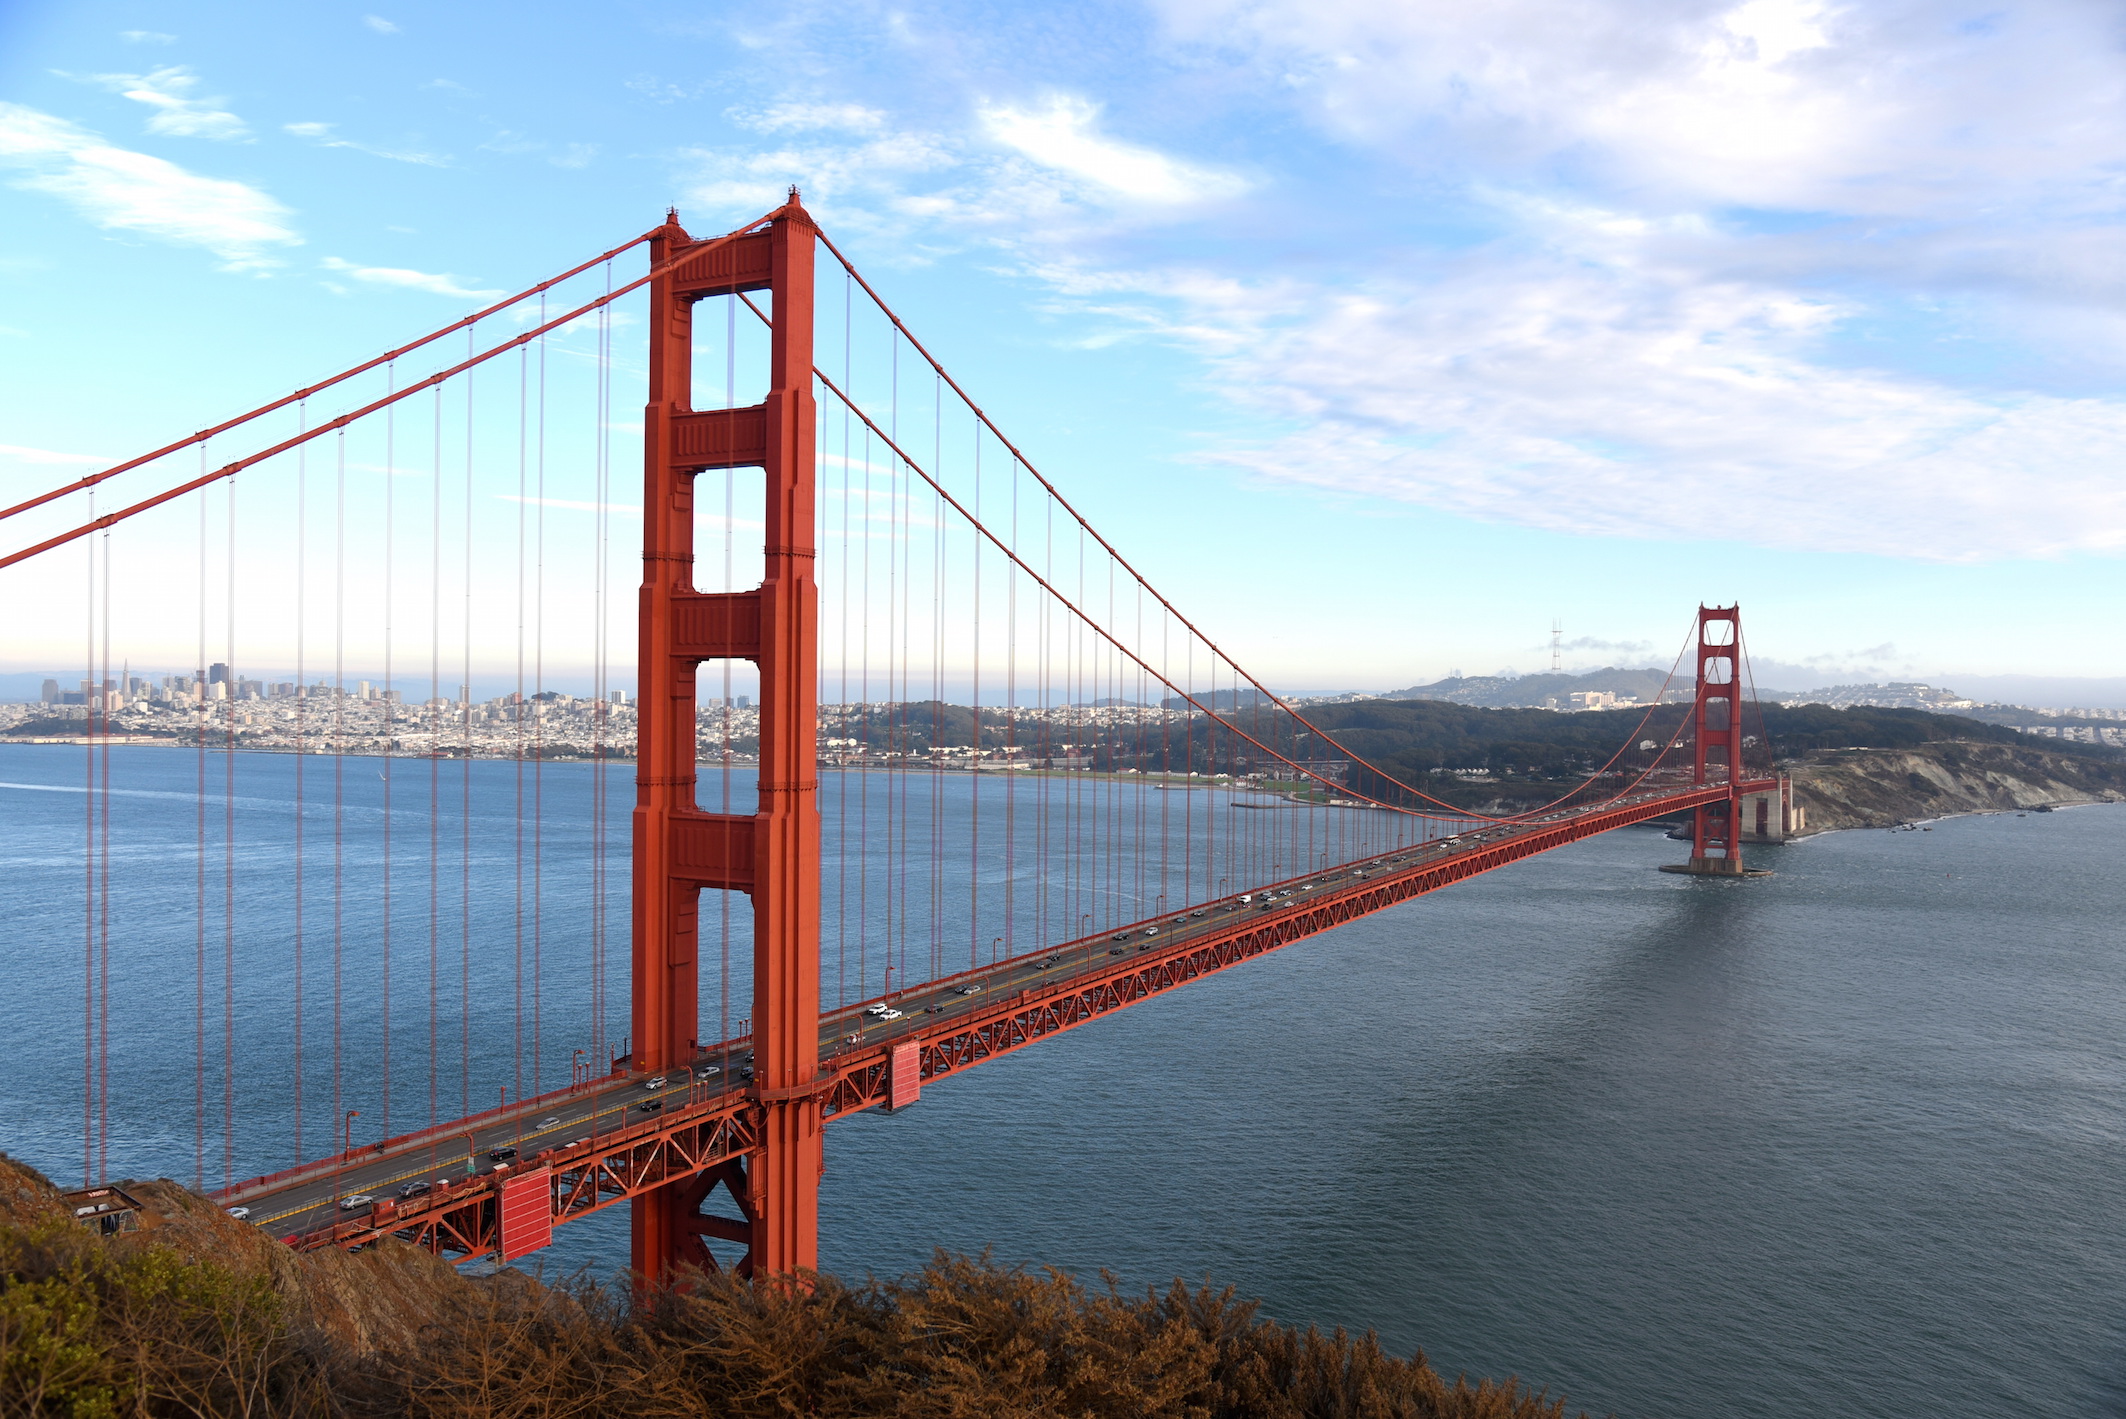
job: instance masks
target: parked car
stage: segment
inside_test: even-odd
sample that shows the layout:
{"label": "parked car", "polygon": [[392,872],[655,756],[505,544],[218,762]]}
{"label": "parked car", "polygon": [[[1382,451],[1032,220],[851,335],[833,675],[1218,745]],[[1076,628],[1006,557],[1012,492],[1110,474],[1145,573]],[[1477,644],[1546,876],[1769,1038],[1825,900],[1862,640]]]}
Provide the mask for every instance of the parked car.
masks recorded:
{"label": "parked car", "polygon": [[341,1198],[338,1204],[339,1211],[347,1212],[355,1211],[371,1205],[375,1200],[371,1195],[356,1193]]}

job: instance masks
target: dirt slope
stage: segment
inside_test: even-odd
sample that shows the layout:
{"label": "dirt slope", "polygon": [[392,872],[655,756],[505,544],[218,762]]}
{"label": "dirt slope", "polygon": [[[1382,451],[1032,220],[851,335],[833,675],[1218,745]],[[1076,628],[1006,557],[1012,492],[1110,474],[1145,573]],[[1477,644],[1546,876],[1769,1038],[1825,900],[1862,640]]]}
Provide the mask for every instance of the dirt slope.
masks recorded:
{"label": "dirt slope", "polygon": [[1797,802],[1806,808],[1809,833],[1893,824],[1970,812],[2016,810],[2080,803],[2126,801],[2126,763],[2066,756],[2015,746],[1951,742],[1930,744],[1907,750],[1835,750],[1815,754],[1791,769]]}

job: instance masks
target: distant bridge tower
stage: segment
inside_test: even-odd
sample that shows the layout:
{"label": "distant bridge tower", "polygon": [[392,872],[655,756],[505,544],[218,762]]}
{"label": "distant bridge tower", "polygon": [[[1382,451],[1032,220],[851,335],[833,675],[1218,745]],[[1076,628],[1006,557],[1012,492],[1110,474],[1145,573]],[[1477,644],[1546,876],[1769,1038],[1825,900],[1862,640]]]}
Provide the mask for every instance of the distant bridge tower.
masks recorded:
{"label": "distant bridge tower", "polygon": [[[633,814],[632,1070],[658,1074],[692,1062],[699,1038],[698,909],[703,888],[745,891],[752,896],[755,927],[752,1023],[762,1147],[746,1168],[733,1163],[662,1187],[633,1202],[631,1265],[653,1283],[684,1263],[713,1267],[704,1235],[749,1242],[741,1271],[783,1273],[817,1266],[817,1192],[823,1161],[820,1106],[812,1094],[818,1063],[820,844],[816,759],[818,598],[814,577],[813,267],[816,229],[792,188],[789,201],[758,228],[729,242],[697,243],[672,217],[650,242],[652,270],[674,265],[650,284],[648,401],[645,420],[644,573],[640,604],[637,806]],[[719,658],[756,661],[760,682],[758,804],[752,815],[705,814],[695,802],[696,676],[699,663]],[[696,412],[691,406],[692,306],[704,297],[767,290],[772,320],[768,393],[761,405]],[[765,578],[756,590],[702,593],[692,587],[694,480],[705,469],[759,467],[765,478]],[[729,1188],[744,1220],[704,1215],[700,1205],[718,1182]]]}
{"label": "distant bridge tower", "polygon": [[1739,693],[1740,642],[1738,605],[1725,608],[1698,608],[1696,691],[1693,713],[1694,748],[1693,753],[1694,784],[1725,781],[1730,791],[1724,802],[1700,806],[1694,813],[1693,850],[1689,871],[1735,875],[1744,872],[1740,840],[1743,731]]}

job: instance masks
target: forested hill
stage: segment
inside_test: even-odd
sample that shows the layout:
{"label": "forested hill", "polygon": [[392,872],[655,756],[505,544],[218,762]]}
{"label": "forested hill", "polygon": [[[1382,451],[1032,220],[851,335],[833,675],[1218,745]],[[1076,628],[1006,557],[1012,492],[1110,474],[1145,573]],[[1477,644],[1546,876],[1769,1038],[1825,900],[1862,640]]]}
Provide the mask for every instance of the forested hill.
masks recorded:
{"label": "forested hill", "polygon": [[[1500,777],[1544,779],[1576,777],[1598,767],[1647,720],[1643,733],[1665,742],[1686,707],[1638,708],[1568,713],[1531,709],[1488,709],[1428,700],[1369,700],[1307,707],[1304,713],[1342,748],[1408,782],[1435,769],[1488,770]],[[1775,755],[1786,759],[1812,750],[1863,747],[1896,749],[1943,741],[2033,745],[2015,731],[1962,717],[1902,709],[1767,705],[1760,712]],[[2041,746],[2049,752],[2110,759],[2121,757],[2116,749],[2047,740]],[[1336,757],[1334,746],[1302,740],[1300,758]],[[1754,728],[1756,709],[1745,727]]]}

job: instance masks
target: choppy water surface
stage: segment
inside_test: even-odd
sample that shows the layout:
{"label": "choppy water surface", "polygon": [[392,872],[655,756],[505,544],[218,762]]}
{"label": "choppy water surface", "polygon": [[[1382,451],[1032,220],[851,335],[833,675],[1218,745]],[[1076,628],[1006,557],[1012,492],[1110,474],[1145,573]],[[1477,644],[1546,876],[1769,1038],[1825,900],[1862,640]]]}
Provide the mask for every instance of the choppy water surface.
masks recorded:
{"label": "choppy water surface", "polygon": [[[938,1245],[1154,1284],[1178,1274],[1233,1284],[1281,1319],[1365,1328],[1454,1372],[1522,1375],[1594,1411],[1636,1416],[2001,1413],[2071,1416],[2126,1413],[2126,930],[2126,809],[1945,821],[1926,833],[1840,833],[1759,854],[1773,879],[1714,884],[1655,873],[1680,847],[1647,830],[1619,833],[1516,866],[1292,948],[932,1089],[917,1109],[834,1124],[823,1203],[826,1266],[845,1273],[904,1271]],[[47,792],[0,786],[0,858],[8,987],[0,1007],[17,1063],[0,1082],[2,1146],[67,1178],[79,1174],[80,856]],[[113,1039],[114,1075],[141,1100],[182,1101],[183,1128],[156,1128],[153,1109],[113,1105],[112,1158],[190,1159],[191,1044]],[[623,1214],[565,1229],[557,1264],[608,1266],[625,1258]],[[190,931],[163,962],[120,956],[131,980],[174,980],[190,1011]],[[0,782],[79,782],[78,761],[46,773],[30,748],[0,755]],[[150,749],[130,760],[136,789],[191,768]],[[240,1077],[246,1092],[275,1088],[265,1065]]]}

